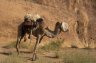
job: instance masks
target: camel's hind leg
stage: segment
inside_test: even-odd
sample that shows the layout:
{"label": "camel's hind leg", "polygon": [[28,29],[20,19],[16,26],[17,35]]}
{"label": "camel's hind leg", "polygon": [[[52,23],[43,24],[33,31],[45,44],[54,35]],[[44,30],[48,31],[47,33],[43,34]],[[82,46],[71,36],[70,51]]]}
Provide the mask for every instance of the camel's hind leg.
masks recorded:
{"label": "camel's hind leg", "polygon": [[19,43],[19,38],[17,38],[16,46],[16,50],[19,55],[19,48],[18,50],[19,46],[18,47]]}
{"label": "camel's hind leg", "polygon": [[20,43],[21,41],[24,36],[23,34],[22,36],[21,36],[17,38],[16,47],[17,52],[19,55],[19,51]]}

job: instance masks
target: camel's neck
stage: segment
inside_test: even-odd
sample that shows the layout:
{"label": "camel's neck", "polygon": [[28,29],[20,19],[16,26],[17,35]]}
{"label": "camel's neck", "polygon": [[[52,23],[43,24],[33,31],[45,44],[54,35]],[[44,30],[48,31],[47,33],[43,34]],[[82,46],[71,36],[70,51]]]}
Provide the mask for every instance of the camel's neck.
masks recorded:
{"label": "camel's neck", "polygon": [[55,27],[54,31],[52,31],[48,28],[46,28],[45,33],[48,37],[54,37],[58,35],[61,31],[60,26],[59,25],[55,25]]}
{"label": "camel's neck", "polygon": [[56,35],[60,34],[61,31],[60,26],[61,25],[55,25],[54,34]]}

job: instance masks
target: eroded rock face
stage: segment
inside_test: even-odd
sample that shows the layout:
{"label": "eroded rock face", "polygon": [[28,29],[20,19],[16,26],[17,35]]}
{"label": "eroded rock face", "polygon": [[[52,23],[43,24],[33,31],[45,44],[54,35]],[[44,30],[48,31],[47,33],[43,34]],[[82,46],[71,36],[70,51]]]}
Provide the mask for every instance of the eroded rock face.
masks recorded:
{"label": "eroded rock face", "polygon": [[[95,9],[94,6],[96,6],[96,5],[94,5],[94,1],[95,3],[96,1],[95,0],[87,1],[89,0],[82,1],[83,0],[78,1],[80,0],[76,0],[79,2],[77,2],[77,6],[75,7],[75,11],[77,15],[76,14],[77,18],[77,23],[76,30],[78,37],[82,43],[83,43],[85,47],[89,47],[93,48],[95,43],[93,42],[95,42],[94,37],[95,39],[95,35],[93,36],[91,35],[95,34],[95,29],[94,28],[95,24],[95,20],[93,19],[96,19],[92,17],[96,15],[92,14],[96,12],[92,12],[96,10]],[[88,28],[91,27],[91,29]],[[92,19],[94,20],[91,20]],[[93,22],[94,22],[94,23],[93,24]],[[91,31],[91,32],[90,33],[90,31]],[[92,40],[92,41],[91,42],[91,40]],[[94,44],[93,45],[93,43],[94,43]]]}
{"label": "eroded rock face", "polygon": [[[36,0],[37,3],[46,5],[56,7],[61,11],[64,15],[66,15],[66,17],[69,17],[65,20],[69,20],[69,22],[67,21],[69,24],[70,22],[71,21],[73,22],[71,23],[75,23],[70,25],[71,30],[72,29],[73,29],[73,32],[70,31],[70,33],[72,33],[77,41],[77,42],[81,42],[84,46],[85,47],[94,47],[93,43],[94,45],[95,43],[96,33],[95,32],[96,30],[95,25],[96,27],[95,17],[94,17],[96,12],[95,11],[96,7],[96,3],[95,5],[96,1],[94,0],[48,0],[44,1],[46,0],[39,1],[41,0]],[[63,11],[68,11],[69,12],[67,16],[66,14],[64,13],[63,13]],[[69,19],[73,18],[73,21],[71,20]],[[72,25],[74,27],[72,28],[71,28]]]}

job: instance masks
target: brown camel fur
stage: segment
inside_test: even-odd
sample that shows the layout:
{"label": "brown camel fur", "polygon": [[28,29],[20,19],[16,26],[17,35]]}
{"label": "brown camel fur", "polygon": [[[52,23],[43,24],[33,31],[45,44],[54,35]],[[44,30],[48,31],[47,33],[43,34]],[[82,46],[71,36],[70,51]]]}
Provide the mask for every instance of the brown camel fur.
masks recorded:
{"label": "brown camel fur", "polygon": [[30,42],[32,39],[31,35],[35,36],[36,38],[36,43],[33,51],[33,55],[32,60],[36,60],[36,49],[38,44],[40,43],[44,36],[46,36],[52,38],[53,38],[57,35],[62,31],[61,24],[63,23],[57,22],[55,25],[55,30],[53,31],[49,30],[49,28],[48,27],[44,27],[44,23],[45,24],[42,20],[43,19],[38,19],[37,22],[37,26],[36,27],[32,25],[24,25],[24,23],[20,24],[20,26],[18,28],[18,35],[17,39],[16,48],[19,55],[19,46],[22,39],[25,35],[27,32],[30,36]]}

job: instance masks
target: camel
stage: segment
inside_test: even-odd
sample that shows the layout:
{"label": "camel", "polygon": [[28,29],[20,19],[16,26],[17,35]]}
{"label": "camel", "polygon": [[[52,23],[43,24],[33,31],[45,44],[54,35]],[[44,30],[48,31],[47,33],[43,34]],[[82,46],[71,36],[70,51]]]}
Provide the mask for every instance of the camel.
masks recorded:
{"label": "camel", "polygon": [[24,25],[24,23],[21,23],[19,27],[18,28],[18,37],[17,38],[16,49],[19,55],[19,49],[20,43],[22,39],[26,34],[26,33],[29,34],[30,42],[32,39],[31,35],[32,35],[36,37],[36,41],[33,51],[32,61],[36,60],[37,55],[36,54],[37,44],[38,46],[39,42],[40,44],[44,36],[46,36],[50,38],[54,38],[55,37],[59,34],[60,34],[61,31],[67,32],[68,30],[68,24],[64,22],[60,23],[61,22],[57,22],[55,25],[55,27],[54,31],[52,31],[46,26],[45,25],[44,20],[43,22],[41,17],[40,19],[37,19],[38,24],[36,25],[38,25],[35,29],[32,25],[31,27],[31,24],[27,24],[29,25],[27,26],[23,29],[22,30],[22,25]]}

